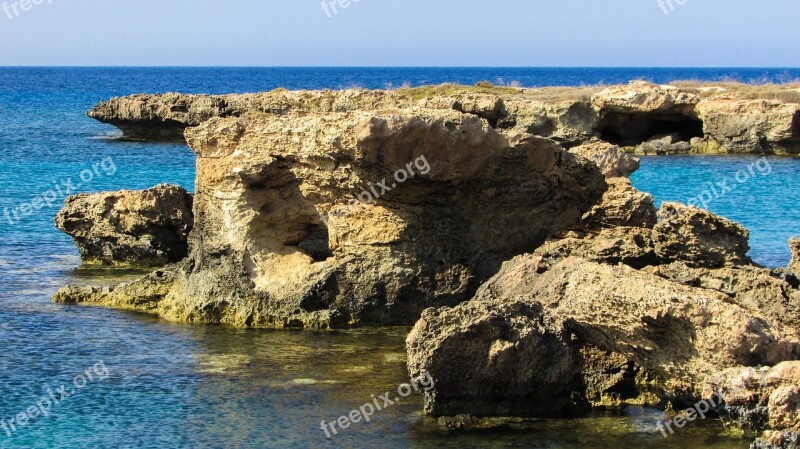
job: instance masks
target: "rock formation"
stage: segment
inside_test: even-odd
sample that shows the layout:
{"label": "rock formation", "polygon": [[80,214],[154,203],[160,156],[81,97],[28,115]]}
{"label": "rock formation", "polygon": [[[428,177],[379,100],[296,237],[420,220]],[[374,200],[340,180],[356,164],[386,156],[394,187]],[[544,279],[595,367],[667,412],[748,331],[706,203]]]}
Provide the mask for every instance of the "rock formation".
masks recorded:
{"label": "rock formation", "polygon": [[[433,375],[436,387],[425,395],[426,412],[441,416],[450,428],[477,428],[484,424],[473,416],[545,416],[628,404],[681,407],[715,392],[727,400],[719,413],[738,426],[775,431],[756,444],[789,444],[797,439],[797,382],[785,362],[800,358],[800,255],[783,271],[756,266],[747,256],[749,232],[737,224],[700,209],[667,202],[657,212],[652,197],[635,190],[627,178],[640,162],[628,153],[738,152],[800,154],[799,105],[768,100],[753,100],[636,82],[578,94],[545,94],[540,90],[443,87],[385,91],[308,91],[219,96],[173,94],[119,98],[97,105],[89,115],[119,127],[129,138],[176,138],[182,133],[197,155],[197,189],[188,257],[136,281],[114,287],[66,287],[56,294],[55,301],[95,303],[154,314],[172,320],[254,326],[329,328],[363,324],[410,324],[418,320],[407,340],[411,376]],[[757,392],[724,388],[719,382],[769,365],[784,380]]]}
{"label": "rock formation", "polygon": [[58,214],[55,220],[57,228],[70,235],[78,248],[83,262],[87,264],[122,266],[161,266],[182,260],[187,254],[187,238],[193,224],[192,196],[182,188],[165,184],[141,191],[124,191],[74,195],[66,199],[65,206]]}
{"label": "rock formation", "polygon": [[[435,415],[466,414],[511,416],[536,414],[555,415],[591,403],[582,386],[587,349],[620,359],[619,367],[627,371],[606,389],[640,403],[643,391],[651,394],[654,401],[680,401],[699,395],[701,381],[720,369],[739,366],[769,365],[800,355],[800,342],[775,319],[733,302],[727,295],[710,289],[692,288],[622,265],[600,264],[570,257],[547,269],[547,262],[538,256],[522,256],[506,264],[498,275],[484,285],[474,299],[457,307],[427,310],[408,337],[409,369],[413,378],[428,371],[436,381],[435,388],[426,393],[426,411]],[[637,372],[645,374],[637,383]]]}
{"label": "rock formation", "polygon": [[[290,326],[327,327],[354,324],[412,324],[426,307],[456,304],[472,297],[480,284],[497,272],[502,262],[516,255],[534,250],[556,231],[574,224],[601,198],[607,183],[595,164],[570,153],[549,139],[497,131],[481,116],[447,109],[410,108],[352,112],[330,112],[327,105],[322,112],[212,119],[186,131],[187,140],[198,155],[194,228],[190,237],[190,256],[184,261],[136,282],[112,288],[65,288],[55,296],[59,302],[92,302],[148,311],[170,319],[198,322],[221,322],[244,326]],[[349,92],[335,104],[350,104]]]}
{"label": "rock formation", "polygon": [[590,143],[598,139],[641,154],[708,153],[800,154],[800,105],[767,99],[743,99],[720,88],[720,94],[701,96],[694,90],[637,81],[627,85],[613,86],[603,90],[579,88],[549,94],[547,89],[480,88],[445,86],[438,90],[427,87],[394,91],[288,91],[281,89],[267,93],[223,95],[185,95],[177,94],[139,95],[111,99],[100,103],[87,113],[91,118],[119,127],[127,138],[150,140],[180,140],[186,127],[194,127],[213,117],[243,117],[249,115],[275,115],[332,112],[342,113],[385,108],[407,108],[417,106],[429,109],[447,109],[482,117],[494,128],[550,138],[569,148]]}

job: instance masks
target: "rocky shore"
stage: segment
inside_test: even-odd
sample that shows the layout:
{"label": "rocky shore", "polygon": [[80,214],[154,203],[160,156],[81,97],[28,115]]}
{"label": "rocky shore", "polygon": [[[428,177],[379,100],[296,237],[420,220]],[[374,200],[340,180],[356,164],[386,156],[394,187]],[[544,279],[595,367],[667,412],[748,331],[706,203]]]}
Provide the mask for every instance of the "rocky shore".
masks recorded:
{"label": "rocky shore", "polygon": [[[700,209],[669,202],[656,211],[652,197],[633,188],[628,178],[639,166],[631,153],[718,152],[792,154],[800,152],[799,105],[768,100],[702,95],[686,89],[637,83],[554,98],[514,88],[440,88],[397,91],[285,91],[233,96],[141,95],[102,102],[88,114],[120,128],[129,138],[185,139],[198,156],[195,197],[170,189],[70,198],[57,223],[74,237],[85,260],[171,262],[142,279],[114,287],[64,287],[54,297],[57,302],[98,304],[153,314],[169,320],[260,327],[340,328],[363,325],[415,325],[407,339],[408,369],[413,379],[431,374],[435,387],[425,393],[425,412],[461,423],[479,422],[482,417],[550,417],[634,405],[679,409],[720,397],[710,412],[761,439],[753,447],[792,447],[800,430],[800,279],[800,239],[790,242],[795,258],[788,268],[772,270],[756,265],[747,257],[749,232],[738,224]],[[177,237],[153,238],[169,227]]]}

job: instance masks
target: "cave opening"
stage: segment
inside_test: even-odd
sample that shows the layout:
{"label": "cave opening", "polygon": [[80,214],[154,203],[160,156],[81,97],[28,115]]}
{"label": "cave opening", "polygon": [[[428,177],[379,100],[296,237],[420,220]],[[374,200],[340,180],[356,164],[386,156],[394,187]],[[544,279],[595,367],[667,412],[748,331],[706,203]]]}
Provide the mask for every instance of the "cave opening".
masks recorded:
{"label": "cave opening", "polygon": [[794,116],[792,124],[791,134],[792,138],[796,140],[800,140],[800,111],[797,111]]}
{"label": "cave opening", "polygon": [[701,120],[681,114],[653,114],[608,112],[599,124],[597,131],[602,139],[613,144],[623,146],[637,146],[652,139],[669,136],[673,136],[673,142],[687,142],[696,137],[702,138],[704,134],[704,125]]}

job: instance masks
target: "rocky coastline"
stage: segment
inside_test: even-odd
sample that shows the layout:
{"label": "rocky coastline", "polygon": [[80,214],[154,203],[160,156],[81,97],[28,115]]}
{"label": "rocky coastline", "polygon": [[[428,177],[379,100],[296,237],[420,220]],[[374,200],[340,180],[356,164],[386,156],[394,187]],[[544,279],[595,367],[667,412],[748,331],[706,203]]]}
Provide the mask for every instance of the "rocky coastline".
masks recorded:
{"label": "rocky coastline", "polygon": [[484,118],[493,128],[549,138],[568,148],[599,139],[624,148],[627,152],[652,155],[671,154],[712,154],[735,153],[790,155],[800,153],[800,106],[797,92],[789,89],[763,93],[755,87],[743,85],[704,85],[680,87],[636,81],[629,84],[606,87],[524,89],[480,84],[474,87],[449,85],[382,91],[355,90],[343,91],[289,91],[282,89],[264,93],[223,95],[143,94],[115,98],[99,103],[87,113],[88,117],[116,126],[127,139],[181,141],[187,128],[195,127],[212,118],[238,118],[253,115],[280,116],[290,114],[341,113],[368,110],[421,107],[436,110],[452,110]]}
{"label": "rocky coastline", "polygon": [[390,325],[414,326],[407,339],[408,369],[414,380],[430,374],[436,387],[425,393],[425,413],[469,423],[488,417],[548,417],[636,405],[678,409],[720,397],[710,412],[759,439],[753,447],[796,447],[800,417],[800,239],[790,243],[795,258],[786,269],[768,269],[747,258],[749,232],[740,225],[698,208],[667,202],[657,211],[652,197],[633,188],[628,178],[640,162],[632,154],[704,153],[800,154],[800,105],[634,82],[602,89],[578,89],[568,94],[495,87],[416,89],[400,91],[289,91],[223,96],[164,94],[115,98],[93,107],[88,116],[119,127],[128,139],[185,140],[197,155],[196,191],[193,197],[172,187],[70,198],[56,223],[73,236],[86,263],[146,264],[160,268],[139,280],[113,287],[66,286],[54,295],[57,302],[97,304],[148,313],[173,321],[241,326],[322,329]]}

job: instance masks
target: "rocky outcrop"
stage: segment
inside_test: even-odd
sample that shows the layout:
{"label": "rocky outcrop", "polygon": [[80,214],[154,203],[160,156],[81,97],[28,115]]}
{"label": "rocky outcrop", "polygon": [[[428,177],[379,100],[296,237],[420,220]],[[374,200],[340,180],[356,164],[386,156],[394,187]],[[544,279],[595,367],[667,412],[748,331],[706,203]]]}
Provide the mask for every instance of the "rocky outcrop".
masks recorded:
{"label": "rocky outcrop", "polygon": [[[142,310],[175,320],[228,323],[243,326],[293,326],[326,327],[353,324],[412,324],[426,307],[456,304],[472,297],[479,285],[498,271],[502,262],[516,255],[534,250],[556,231],[575,224],[602,196],[607,182],[594,164],[571,154],[549,139],[497,131],[479,115],[446,109],[411,108],[353,112],[328,112],[328,105],[321,112],[212,119],[187,131],[187,140],[198,155],[194,228],[190,237],[191,252],[187,260],[139,281],[109,289],[75,288],[61,290],[55,299],[66,302],[90,302]],[[353,93],[344,93],[340,104]]]}
{"label": "rocky outcrop", "polygon": [[743,367],[728,369],[710,376],[703,382],[703,397],[707,398],[713,395],[721,399],[722,403],[717,411],[722,418],[738,427],[754,433],[759,433],[763,431],[763,435],[753,444],[752,448],[792,448],[797,446],[800,429],[800,362],[785,362],[772,367],[759,367],[751,368]]}
{"label": "rocky outcrop", "polygon": [[55,220],[57,228],[70,235],[78,248],[83,262],[89,264],[120,266],[161,266],[182,260],[188,253],[187,237],[193,225],[192,196],[183,188],[165,184],[141,191],[125,191],[75,195],[67,198],[65,206],[58,214]]}
{"label": "rocky outcrop", "polygon": [[694,266],[714,268],[729,265],[737,265],[751,262],[746,255],[749,250],[749,231],[740,225],[696,207],[689,207],[676,203],[664,203],[659,213],[659,223],[655,226],[653,234],[656,254],[664,260],[680,260]]}
{"label": "rocky outcrop", "polygon": [[678,114],[687,115],[691,114],[694,108],[700,101],[700,97],[695,94],[685,92],[676,87],[657,85],[642,81],[634,81],[627,85],[612,86],[592,96],[592,102],[597,109],[610,112],[639,114],[652,113]]}
{"label": "rocky outcrop", "polygon": [[120,129],[126,138],[137,140],[152,140],[159,141],[184,140],[185,128],[197,126],[211,118],[238,117],[246,115],[278,115],[290,113],[325,112],[345,112],[361,110],[371,110],[382,107],[411,107],[411,100],[392,95],[388,92],[352,90],[339,92],[327,91],[288,91],[284,89],[278,89],[271,92],[252,94],[214,95],[192,95],[173,93],[148,95],[142,94],[114,98],[100,103],[87,112],[88,116],[101,122],[110,124]]}
{"label": "rocky outcrop", "polygon": [[186,95],[178,94],[136,95],[101,102],[87,113],[91,118],[119,127],[127,138],[150,140],[181,140],[186,127],[194,127],[212,118],[338,112],[416,107],[451,110],[484,118],[491,127],[520,135],[534,135],[554,140],[569,148],[595,142],[598,138],[608,143],[625,147],[626,151],[648,154],[701,153],[755,153],[800,154],[800,105],[769,100],[741,99],[721,88],[720,94],[702,97],[694,90],[637,81],[627,85],[613,86],[589,95],[586,88],[556,89],[526,89],[456,86],[427,87],[394,91],[349,90],[345,91],[288,91],[281,89],[266,93],[223,95]]}
{"label": "rocky outcrop", "polygon": [[[628,383],[627,390],[617,390],[623,399],[628,396],[641,403],[644,391],[661,400],[679,401],[699,396],[702,380],[721,369],[762,364],[768,365],[800,355],[800,344],[776,321],[734,302],[721,292],[682,285],[623,265],[606,265],[569,257],[549,269],[539,256],[521,256],[504,265],[500,273],[485,284],[472,301],[455,307],[426,311],[407,339],[409,357],[408,366],[413,378],[427,372],[435,379],[435,388],[426,393],[426,411],[435,415],[552,415],[591,405],[582,382],[589,376],[583,373],[587,350],[615,355],[620,372],[612,385]],[[609,363],[613,357],[605,356],[600,359]]]}
{"label": "rocky outcrop", "polygon": [[796,154],[800,151],[800,104],[786,104],[775,101],[764,100],[710,99],[697,105],[696,114],[703,121],[706,139],[703,143],[703,152],[714,153],[741,153]]}

